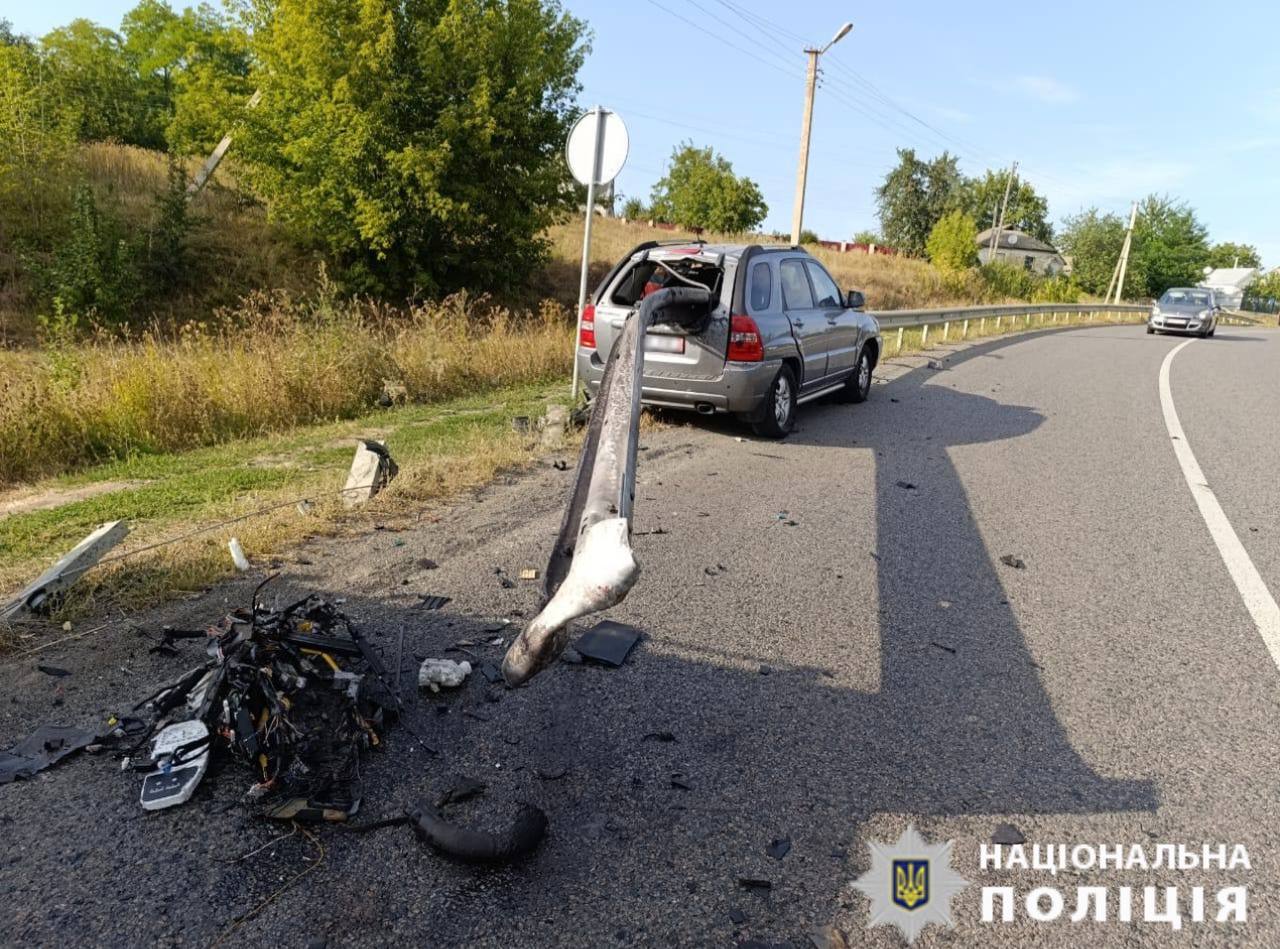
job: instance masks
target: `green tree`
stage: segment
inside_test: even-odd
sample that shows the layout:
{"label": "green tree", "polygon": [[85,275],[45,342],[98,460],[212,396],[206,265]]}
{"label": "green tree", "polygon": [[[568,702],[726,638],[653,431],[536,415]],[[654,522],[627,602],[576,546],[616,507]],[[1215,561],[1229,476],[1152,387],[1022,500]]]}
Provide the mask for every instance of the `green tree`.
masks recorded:
{"label": "green tree", "polygon": [[61,102],[70,105],[80,116],[78,135],[83,140],[114,140],[147,147],[164,147],[163,124],[148,111],[145,92],[126,53],[122,37],[113,31],[96,25],[85,19],[77,19],[45,36],[41,41],[43,59],[50,69],[54,93]]}
{"label": "green tree", "polygon": [[64,211],[70,182],[69,175],[79,117],[70,104],[58,100],[46,66],[31,43],[0,44],[0,140],[5,144],[0,150],[0,251],[12,249],[16,242],[38,243],[53,231]]}
{"label": "green tree", "polygon": [[946,213],[959,207],[963,178],[958,168],[958,159],[946,152],[927,162],[917,158],[913,149],[897,149],[898,163],[887,175],[875,193],[882,234],[887,242],[899,250],[914,256],[923,256],[928,237],[934,226]]}
{"label": "green tree", "polygon": [[622,215],[625,219],[634,221],[643,219],[649,214],[642,200],[637,197],[629,197],[623,202]]}
{"label": "green tree", "polygon": [[800,245],[813,244],[818,244],[820,241],[820,237],[815,231],[808,229],[802,229],[800,235]]}
{"label": "green tree", "polygon": [[942,271],[953,273],[963,271],[977,264],[979,259],[976,241],[978,230],[974,219],[964,211],[956,210],[944,215],[932,229],[927,241],[926,250],[929,260]]}
{"label": "green tree", "polygon": [[[1110,282],[1123,244],[1126,222],[1119,215],[1109,212],[1105,213],[1093,207],[1065,219],[1057,244],[1062,253],[1071,259],[1073,279],[1087,292],[1099,296],[1105,293]],[[1136,274],[1138,267],[1131,260],[1130,273]],[[1134,285],[1127,276],[1126,284]]]}
{"label": "green tree", "polygon": [[1206,265],[1216,268],[1230,268],[1234,267],[1253,268],[1259,268],[1263,265],[1259,253],[1253,245],[1228,242],[1223,242],[1215,245],[1210,248]]}
{"label": "green tree", "polygon": [[869,230],[861,230],[854,234],[852,239],[853,243],[858,244],[883,246],[887,243],[877,232]]}
{"label": "green tree", "polygon": [[731,163],[708,147],[703,150],[687,142],[674,149],[667,174],[654,185],[651,195],[651,211],[659,219],[685,227],[728,233],[748,231],[758,227],[767,214],[767,206],[755,181],[734,174]]}
{"label": "green tree", "polygon": [[259,107],[242,113],[235,150],[271,214],[306,241],[327,248],[339,262],[351,289],[403,293],[472,286],[499,289],[524,279],[544,258],[547,244],[541,233],[570,203],[562,152],[578,87],[576,76],[585,54],[585,26],[549,0],[252,0],[248,10],[254,87],[263,93]]}
{"label": "green tree", "polygon": [[1187,204],[1169,197],[1152,194],[1143,200],[1139,206],[1133,241],[1132,258],[1124,292],[1130,298],[1140,296],[1157,297],[1171,286],[1194,285],[1200,280],[1209,257],[1207,231]]}
{"label": "green tree", "polygon": [[[1052,243],[1054,238],[1053,228],[1048,219],[1048,203],[1025,178],[1019,177],[1010,188],[1004,227],[1021,231],[1047,243]],[[959,205],[983,228],[992,226],[993,207],[997,209],[1003,200],[1009,172],[988,170],[980,177],[966,179],[959,190]]]}

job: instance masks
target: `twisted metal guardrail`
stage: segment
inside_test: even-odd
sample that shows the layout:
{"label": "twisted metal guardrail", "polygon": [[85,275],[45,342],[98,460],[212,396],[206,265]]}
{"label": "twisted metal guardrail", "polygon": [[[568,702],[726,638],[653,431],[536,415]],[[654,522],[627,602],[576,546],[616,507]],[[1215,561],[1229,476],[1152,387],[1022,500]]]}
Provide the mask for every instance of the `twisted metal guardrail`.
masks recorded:
{"label": "twisted metal guardrail", "polygon": [[[904,333],[908,329],[921,329],[920,348],[925,347],[934,328],[941,327],[933,336],[941,342],[967,338],[971,331],[985,336],[989,326],[997,333],[1056,325],[1144,321],[1151,310],[1150,305],[1128,304],[1048,304],[1014,304],[870,312],[879,324],[884,339],[896,338],[894,352],[902,350]],[[1246,318],[1240,314],[1224,312],[1219,318],[1224,324],[1255,325],[1257,321]]]}

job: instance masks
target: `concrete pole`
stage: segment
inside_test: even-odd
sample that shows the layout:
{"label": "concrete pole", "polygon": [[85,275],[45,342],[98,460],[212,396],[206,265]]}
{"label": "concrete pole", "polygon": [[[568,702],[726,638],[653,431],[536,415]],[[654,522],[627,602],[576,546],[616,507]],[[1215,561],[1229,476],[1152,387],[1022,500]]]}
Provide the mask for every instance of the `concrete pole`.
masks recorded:
{"label": "concrete pole", "polygon": [[571,398],[576,401],[578,394],[579,373],[578,368],[578,353],[583,312],[586,304],[588,288],[591,240],[597,184],[600,176],[605,135],[605,119],[608,111],[597,105],[593,111],[596,117],[596,135],[592,171],[587,190],[586,214],[576,327],[573,343],[573,368],[571,386]]}
{"label": "concrete pole", "polygon": [[1128,260],[1130,255],[1132,236],[1135,225],[1138,205],[1136,201],[1131,205],[1131,214],[1122,250],[1115,299],[1116,304],[1121,303]]}
{"label": "concrete pole", "polygon": [[811,48],[805,50],[809,57],[807,70],[805,103],[793,213],[791,240],[792,245],[799,245],[802,228],[811,132],[816,84],[818,60],[821,50]]}
{"label": "concrete pole", "polygon": [[1007,179],[1004,195],[1000,209],[999,218],[993,234],[989,252],[988,263],[995,261],[995,254],[999,246],[999,241],[1003,228],[1011,187],[1017,172],[1018,162],[1014,161]]}

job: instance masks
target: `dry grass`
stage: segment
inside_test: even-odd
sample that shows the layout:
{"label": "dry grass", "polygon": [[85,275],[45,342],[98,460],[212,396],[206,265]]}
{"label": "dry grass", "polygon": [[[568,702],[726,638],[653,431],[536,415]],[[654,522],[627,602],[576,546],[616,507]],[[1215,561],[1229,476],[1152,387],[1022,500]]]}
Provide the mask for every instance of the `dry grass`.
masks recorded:
{"label": "dry grass", "polygon": [[7,355],[0,383],[0,484],[27,480],[130,455],[184,450],[275,432],[314,422],[354,417],[373,408],[387,381],[403,385],[408,402],[426,403],[560,376],[569,370],[572,330],[567,313],[553,303],[523,317],[461,296],[402,312],[325,297],[302,301],[284,293],[251,297],[239,310],[211,324],[191,324],[175,336],[146,335],[135,341],[106,337],[89,344],[50,348],[36,357]]}

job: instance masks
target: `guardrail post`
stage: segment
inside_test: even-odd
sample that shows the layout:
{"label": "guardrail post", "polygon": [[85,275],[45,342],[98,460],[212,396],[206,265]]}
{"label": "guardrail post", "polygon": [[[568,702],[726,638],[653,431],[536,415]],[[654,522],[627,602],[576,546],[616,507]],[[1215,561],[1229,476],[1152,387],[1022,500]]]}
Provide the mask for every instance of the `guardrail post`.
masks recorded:
{"label": "guardrail post", "polygon": [[901,353],[903,344],[904,327],[899,326],[897,333],[897,340],[895,353]]}
{"label": "guardrail post", "polygon": [[969,320],[965,319],[963,323],[962,330],[962,339],[966,339],[968,331],[969,325]]}
{"label": "guardrail post", "polygon": [[926,324],[922,326],[921,344],[921,348],[924,350],[927,338],[928,325]]}
{"label": "guardrail post", "polygon": [[996,326],[997,332],[1001,326],[1002,316],[997,316],[996,321]]}
{"label": "guardrail post", "polygon": [[1028,312],[1025,319],[1026,325],[1029,326],[1032,318],[1032,314]]}
{"label": "guardrail post", "polygon": [[983,335],[985,332],[985,323],[986,317],[982,317],[980,320],[979,335]]}

